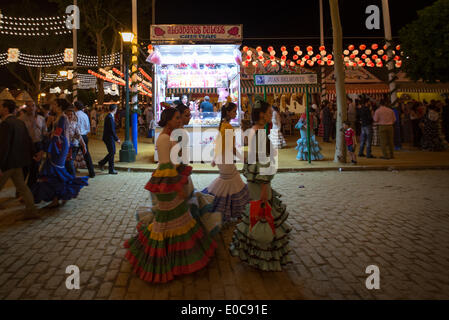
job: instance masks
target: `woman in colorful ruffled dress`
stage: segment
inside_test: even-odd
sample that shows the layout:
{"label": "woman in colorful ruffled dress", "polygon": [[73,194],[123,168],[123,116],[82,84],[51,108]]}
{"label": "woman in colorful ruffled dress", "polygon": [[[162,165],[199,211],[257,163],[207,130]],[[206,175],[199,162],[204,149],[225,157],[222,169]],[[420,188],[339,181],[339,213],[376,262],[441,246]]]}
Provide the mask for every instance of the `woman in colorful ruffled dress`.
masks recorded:
{"label": "woman in colorful ruffled dress", "polygon": [[[188,183],[184,187],[184,191],[187,196],[191,214],[209,233],[211,235],[215,235],[220,231],[222,223],[222,213],[214,210],[214,203],[215,197],[206,193],[196,190],[189,175]],[[179,112],[181,116],[181,129],[190,123],[191,117],[191,112],[189,108],[183,104],[179,104],[176,108]],[[182,158],[182,149],[179,154]],[[181,168],[184,166],[180,166],[177,168]]]}
{"label": "woman in colorful ruffled dress", "polygon": [[64,166],[70,149],[69,134],[68,126],[70,122],[64,112],[70,108],[70,103],[63,99],[56,99],[51,106],[53,111],[56,115],[56,119],[53,125],[53,130],[47,151],[47,158],[42,169],[39,174],[38,182],[33,186],[32,191],[36,203],[53,201],[46,207],[53,208],[60,206],[60,199],[64,205],[70,199],[76,198],[83,187],[88,185],[88,177],[77,177],[69,173]]}
{"label": "woman in colorful ruffled dress", "polygon": [[[223,225],[225,226],[230,223],[238,221],[244,212],[249,199],[249,193],[247,185],[243,182],[239,172],[234,163],[234,156],[241,157],[236,150],[235,142],[234,131],[230,121],[236,117],[237,111],[237,105],[231,102],[223,106],[221,112],[221,121],[215,147],[215,156],[212,165],[217,164],[219,170],[220,176],[211,183],[203,192],[213,195],[215,198],[213,207],[213,211],[221,212],[223,216]],[[233,140],[226,143],[226,130],[232,131]],[[231,163],[226,163],[228,159]],[[227,150],[227,143],[229,147]]]}
{"label": "woman in colorful ruffled dress", "polygon": [[[301,138],[297,142],[297,147],[295,148],[298,152],[296,159],[302,161],[308,161],[308,152],[309,146],[308,148],[307,133],[307,118],[305,112],[300,118],[300,119],[296,125],[295,128],[300,130]],[[323,160],[324,158],[320,152],[321,148],[313,133],[313,129],[311,127],[310,132],[311,160]],[[312,127],[311,121],[314,118],[310,117],[310,123]]]}
{"label": "woman in colorful ruffled dress", "polygon": [[287,146],[287,144],[281,131],[281,121],[280,112],[277,106],[273,106],[272,126],[269,137],[275,149],[281,149]]}
{"label": "woman in colorful ruffled dress", "polygon": [[[276,151],[271,145],[265,130],[265,125],[271,121],[272,113],[269,104],[263,101],[256,101],[252,114],[253,125],[251,134],[249,136],[248,161],[244,167],[244,174],[247,179],[251,201],[260,201],[266,206],[271,206],[271,213],[269,217],[261,218],[250,214],[251,204],[248,204],[241,223],[236,226],[230,248],[231,255],[238,257],[251,266],[264,271],[281,271],[283,266],[290,262],[288,254],[290,250],[288,240],[291,227],[286,220],[289,215],[284,204],[280,200],[281,195],[271,188],[271,181],[274,177],[276,169],[274,159]],[[266,140],[265,161],[259,157],[264,154],[264,150],[258,150],[260,137]]]}
{"label": "woman in colorful ruffled dress", "polygon": [[181,164],[178,168],[170,161],[170,150],[177,142],[170,141],[170,136],[173,130],[181,126],[181,118],[179,112],[173,108],[163,110],[159,124],[163,129],[156,143],[159,157],[159,164],[145,188],[156,196],[157,204],[153,207],[154,219],[149,225],[139,222],[137,226],[138,234],[123,244],[127,250],[126,257],[132,265],[133,271],[144,281],[156,283],[163,283],[173,280],[177,276],[193,273],[205,267],[210,261],[214,254],[217,244],[208,234],[205,230],[192,216],[189,209],[188,199],[183,187],[188,183],[192,168]]}

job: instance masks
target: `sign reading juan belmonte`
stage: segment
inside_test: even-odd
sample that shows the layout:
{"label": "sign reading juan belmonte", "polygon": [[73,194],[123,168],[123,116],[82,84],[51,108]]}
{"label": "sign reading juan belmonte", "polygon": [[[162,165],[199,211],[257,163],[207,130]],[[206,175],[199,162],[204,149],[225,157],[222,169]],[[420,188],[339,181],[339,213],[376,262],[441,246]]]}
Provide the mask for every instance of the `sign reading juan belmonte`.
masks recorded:
{"label": "sign reading juan belmonte", "polygon": [[308,85],[317,84],[317,74],[288,74],[280,75],[265,74],[261,75],[254,75],[255,86],[263,86],[284,85]]}
{"label": "sign reading juan belmonte", "polygon": [[164,42],[169,41],[183,42],[188,41],[200,42],[204,41],[211,42],[234,42],[242,41],[243,36],[242,25],[151,25],[151,40]]}

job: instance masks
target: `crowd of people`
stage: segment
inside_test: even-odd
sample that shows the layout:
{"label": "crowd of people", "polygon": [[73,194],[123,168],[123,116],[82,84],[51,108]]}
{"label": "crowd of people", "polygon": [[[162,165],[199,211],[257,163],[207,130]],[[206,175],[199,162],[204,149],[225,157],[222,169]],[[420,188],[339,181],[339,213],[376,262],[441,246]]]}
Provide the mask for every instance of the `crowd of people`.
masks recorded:
{"label": "crowd of people", "polygon": [[[64,99],[56,99],[49,104],[38,107],[31,101],[26,103],[25,107],[19,111],[14,100],[0,100],[0,112],[2,119],[0,126],[0,177],[0,190],[10,177],[16,188],[16,197],[20,198],[26,205],[25,219],[33,219],[38,218],[37,211],[35,204],[42,202],[49,202],[48,208],[54,208],[64,204],[69,200],[77,197],[81,189],[88,185],[88,178],[95,178],[95,174],[88,148],[88,136],[91,127],[87,116],[83,111],[85,106],[80,102],[75,102],[74,106]],[[89,176],[77,178],[74,166],[74,161],[80,147],[89,171]]]}

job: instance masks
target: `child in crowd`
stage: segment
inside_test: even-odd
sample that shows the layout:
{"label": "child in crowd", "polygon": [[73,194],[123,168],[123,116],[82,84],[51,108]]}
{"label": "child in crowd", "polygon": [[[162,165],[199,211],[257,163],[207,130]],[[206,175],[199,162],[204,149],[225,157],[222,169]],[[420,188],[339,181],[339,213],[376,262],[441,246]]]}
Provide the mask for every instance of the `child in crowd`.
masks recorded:
{"label": "child in crowd", "polygon": [[355,153],[356,148],[357,144],[356,137],[354,130],[350,127],[350,121],[345,121],[344,124],[343,128],[345,136],[345,141],[349,154],[351,158],[351,163],[353,164],[357,164],[357,159]]}

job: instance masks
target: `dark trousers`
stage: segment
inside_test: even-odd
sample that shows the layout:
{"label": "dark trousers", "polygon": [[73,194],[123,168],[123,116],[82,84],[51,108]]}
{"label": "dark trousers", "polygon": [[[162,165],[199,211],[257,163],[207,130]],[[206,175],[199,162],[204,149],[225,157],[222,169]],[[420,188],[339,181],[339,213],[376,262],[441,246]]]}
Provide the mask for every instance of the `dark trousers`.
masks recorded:
{"label": "dark trousers", "polygon": [[[37,162],[33,159],[32,162],[30,166],[26,167],[23,168],[23,172],[24,180],[26,181],[28,177],[27,185],[30,189],[37,181],[39,172],[40,163],[42,162]],[[43,149],[42,148],[42,143],[40,142],[36,142],[38,143],[34,143],[34,145],[36,152],[38,152]]]}
{"label": "dark trousers", "polygon": [[359,155],[363,155],[366,144],[366,154],[368,157],[372,155],[371,152],[371,146],[373,135],[373,129],[372,125],[367,125],[369,126],[362,126],[361,129],[360,146]]}
{"label": "dark trousers", "polygon": [[402,148],[401,137],[401,127],[399,124],[395,124],[394,127],[394,145],[396,150],[400,150]]}
{"label": "dark trousers", "polygon": [[108,153],[104,159],[99,162],[100,166],[104,166],[108,161],[109,168],[109,171],[110,173],[114,171],[114,157],[116,152],[115,141],[111,139],[112,140],[104,140],[104,142],[107,148]]}
{"label": "dark trousers", "polygon": [[[83,135],[82,137],[86,146],[86,154],[83,155],[88,169],[89,175],[91,177],[95,176],[95,173],[92,161],[91,156],[89,152],[88,145],[88,137],[87,135]],[[75,156],[76,158],[76,155]]]}
{"label": "dark trousers", "polygon": [[330,138],[332,124],[330,123],[328,123],[324,122],[323,125],[324,132],[323,141],[325,142],[329,142],[329,138]]}
{"label": "dark trousers", "polygon": [[413,121],[412,119],[413,135],[413,142],[414,146],[419,148],[421,146],[421,142],[422,132],[420,126],[419,128],[420,119],[414,119]]}
{"label": "dark trousers", "polygon": [[394,130],[393,125],[379,125],[379,130],[380,144],[384,158],[393,158],[394,156]]}

